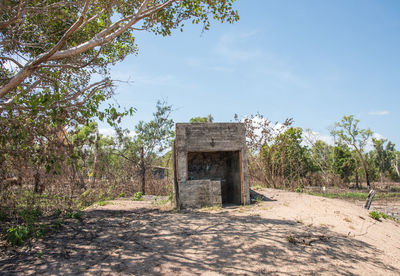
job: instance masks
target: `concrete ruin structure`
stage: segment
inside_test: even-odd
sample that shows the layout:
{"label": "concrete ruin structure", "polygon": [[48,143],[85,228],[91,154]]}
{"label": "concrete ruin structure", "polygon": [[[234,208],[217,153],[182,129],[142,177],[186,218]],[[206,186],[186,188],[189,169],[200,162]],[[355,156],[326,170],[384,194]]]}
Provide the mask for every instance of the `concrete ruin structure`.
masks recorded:
{"label": "concrete ruin structure", "polygon": [[176,137],[174,147],[174,188],[177,208],[194,208],[217,205],[230,204],[240,204],[245,205],[250,203],[246,147],[245,128],[243,123],[176,123]]}

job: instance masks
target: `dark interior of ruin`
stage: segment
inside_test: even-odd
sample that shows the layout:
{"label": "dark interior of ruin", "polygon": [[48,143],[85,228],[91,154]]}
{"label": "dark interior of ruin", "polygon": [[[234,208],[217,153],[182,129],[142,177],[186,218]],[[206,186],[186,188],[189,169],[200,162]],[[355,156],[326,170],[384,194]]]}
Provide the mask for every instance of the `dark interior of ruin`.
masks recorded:
{"label": "dark interior of ruin", "polygon": [[220,151],[216,152],[188,152],[188,180],[195,180],[208,179],[221,181],[221,195],[223,204],[241,204],[241,189],[240,168],[239,151]]}

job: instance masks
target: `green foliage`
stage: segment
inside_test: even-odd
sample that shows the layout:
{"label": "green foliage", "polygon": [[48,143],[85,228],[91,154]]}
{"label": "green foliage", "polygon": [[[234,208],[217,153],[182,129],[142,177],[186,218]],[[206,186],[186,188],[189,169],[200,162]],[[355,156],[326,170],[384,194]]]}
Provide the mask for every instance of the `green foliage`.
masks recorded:
{"label": "green foliage", "polygon": [[36,208],[32,210],[28,209],[20,211],[18,215],[25,223],[30,224],[36,222],[37,219],[41,216],[42,216],[42,211],[38,208]]}
{"label": "green foliage", "polygon": [[143,193],[141,192],[137,192],[135,193],[134,194],[134,195],[132,199],[134,201],[141,201],[142,199]]}
{"label": "green foliage", "polygon": [[399,220],[393,217],[382,212],[371,211],[369,214],[371,218],[375,219],[376,220],[381,221],[381,218],[386,219],[392,220],[396,222],[400,222]]}
{"label": "green foliage", "polygon": [[302,128],[295,128],[291,127],[274,139],[274,142],[271,146],[265,145],[260,153],[264,162],[265,166],[268,166],[268,171],[285,179],[285,186],[287,187],[296,182],[306,175],[312,168],[312,163],[308,153],[308,149],[302,145]]}
{"label": "green foliage", "polygon": [[65,218],[80,219],[81,219],[82,215],[83,215],[82,211],[71,211],[73,212],[68,212],[65,214]]}
{"label": "green foliage", "polygon": [[19,225],[21,226],[13,227],[12,227],[8,229],[7,230],[6,238],[8,242],[9,242],[13,245],[22,245],[23,241],[24,241],[29,237],[30,231],[29,227],[25,225]]}
{"label": "green foliage", "polygon": [[106,201],[101,201],[97,202],[97,205],[100,206],[104,206],[110,204],[110,202]]}
{"label": "green foliage", "polygon": [[121,198],[125,197],[125,193],[123,192],[122,192],[117,196]]}
{"label": "green foliage", "polygon": [[[138,124],[138,138],[127,143],[101,137],[94,122],[98,120],[106,122],[116,129],[124,116],[132,116],[136,109],[130,108],[121,110],[117,104],[103,105],[114,93],[114,86],[109,71],[111,66],[138,51],[134,34],[140,29],[164,36],[171,35],[174,29],[182,30],[186,21],[203,25],[202,31],[208,30],[212,21],[233,23],[240,18],[233,6],[234,0],[220,1],[193,0],[185,1],[172,1],[164,7],[165,1],[148,1],[149,5],[140,10],[141,1],[45,1],[24,1],[20,11],[21,17],[0,28],[0,46],[1,63],[8,62],[14,66],[0,66],[0,178],[15,177],[26,186],[33,186],[36,194],[42,194],[50,185],[61,194],[65,204],[78,205],[72,198],[86,189],[89,176],[93,186],[98,179],[121,175],[121,182],[132,179],[135,172],[126,173],[137,164],[137,152],[140,147],[146,148],[146,159],[155,160],[154,154],[164,151],[171,141],[173,122],[161,114],[155,114],[156,121]],[[19,1],[6,1],[0,10],[0,16],[5,23],[17,13]],[[0,209],[7,208],[15,203],[10,193],[0,205]],[[78,203],[81,208],[93,203],[94,193]],[[66,179],[71,182],[69,191],[55,186]],[[160,110],[167,113],[172,110],[160,103]],[[18,64],[15,57],[23,57],[23,64]],[[116,156],[124,158],[126,162],[121,162]],[[57,201],[52,197],[48,202]],[[141,16],[135,16],[141,12],[145,12]],[[138,17],[142,20],[131,20]]]}
{"label": "green foliage", "polygon": [[355,119],[353,115],[344,116],[341,121],[335,124],[335,128],[331,132],[332,135],[339,138],[339,143],[343,143],[354,149],[358,156],[361,163],[363,167],[366,180],[368,187],[370,187],[370,181],[367,164],[363,155],[364,150],[369,138],[372,136],[372,131],[369,129],[363,129],[358,126],[360,120]]}
{"label": "green foliage", "polygon": [[384,219],[389,219],[390,216],[382,212],[380,212],[379,215]]}
{"label": "green foliage", "polygon": [[189,122],[192,123],[211,123],[213,122],[213,118],[211,114],[210,114],[206,117],[199,117],[201,116],[191,118]]}
{"label": "green foliage", "polygon": [[173,186],[171,185],[167,185],[166,189],[168,197],[168,201],[171,202],[172,202],[174,194],[172,193],[174,193],[173,190]]}
{"label": "green foliage", "polygon": [[381,221],[381,218],[380,220],[381,216],[380,213],[379,213],[375,211],[371,211],[369,214],[370,217],[378,221]]}
{"label": "green foliage", "polygon": [[39,213],[36,211],[32,212],[24,212],[23,217],[25,222],[23,224],[8,228],[6,231],[6,240],[13,245],[17,245],[18,246],[22,245],[24,241],[28,239],[33,237],[35,238],[39,238],[50,231],[54,232],[61,227],[62,223],[62,219],[58,218],[49,224],[41,223],[37,223],[38,215]]}
{"label": "green foliage", "polygon": [[[374,147],[374,151],[371,152],[370,157],[371,162],[377,169],[381,177],[381,182],[385,176],[390,176],[392,173],[393,165],[395,162],[396,155],[395,146],[392,142],[384,139],[377,139],[373,138],[372,140]],[[385,145],[386,142],[386,147]]]}
{"label": "green foliage", "polygon": [[337,144],[333,149],[333,169],[334,173],[335,173],[340,176],[341,179],[347,183],[350,183],[350,177],[353,175],[356,168],[356,161],[353,157],[353,155],[349,148],[346,145],[342,144]]}
{"label": "green foliage", "polygon": [[170,119],[170,115],[172,111],[172,106],[167,104],[165,101],[158,101],[156,107],[156,111],[153,115],[153,120],[148,122],[140,121],[135,127],[135,134],[136,132],[135,142],[139,148],[144,148],[145,155],[150,156],[156,153],[160,153],[170,146],[171,141],[174,136],[174,131],[172,130],[174,123],[172,119]]}
{"label": "green foliage", "polygon": [[316,196],[319,196],[329,198],[351,199],[364,200],[366,200],[368,196],[368,193],[349,192],[341,193],[321,193],[309,192],[308,194]]}

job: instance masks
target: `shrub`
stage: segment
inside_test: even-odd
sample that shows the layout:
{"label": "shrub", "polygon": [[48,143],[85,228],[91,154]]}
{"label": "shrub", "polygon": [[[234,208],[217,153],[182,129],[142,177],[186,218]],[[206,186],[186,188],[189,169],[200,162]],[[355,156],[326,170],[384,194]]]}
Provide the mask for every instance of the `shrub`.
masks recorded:
{"label": "shrub", "polygon": [[382,221],[380,220],[381,216],[380,213],[379,213],[375,211],[371,211],[369,214],[370,217],[378,221]]}
{"label": "shrub", "polygon": [[76,211],[78,212],[67,212],[65,215],[66,218],[79,219],[80,219],[83,213],[80,211]]}
{"label": "shrub", "polygon": [[391,192],[400,192],[400,187],[398,186],[391,186],[389,190]]}
{"label": "shrub", "polygon": [[142,199],[143,193],[141,192],[137,192],[135,193],[134,194],[134,195],[132,199],[134,201],[141,201]]}
{"label": "shrub", "polygon": [[9,228],[7,231],[7,235],[6,237],[7,241],[14,245],[21,245],[23,241],[27,239],[29,236],[30,232],[29,227],[24,225],[19,225],[21,226],[13,227]]}

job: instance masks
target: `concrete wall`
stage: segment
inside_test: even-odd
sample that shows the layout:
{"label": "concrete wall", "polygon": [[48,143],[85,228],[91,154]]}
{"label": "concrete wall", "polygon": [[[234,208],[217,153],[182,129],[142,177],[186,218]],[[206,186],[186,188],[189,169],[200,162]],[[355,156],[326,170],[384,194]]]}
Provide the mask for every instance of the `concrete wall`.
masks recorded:
{"label": "concrete wall", "polygon": [[[239,123],[197,123],[193,124],[179,123],[176,126],[176,137],[174,149],[174,166],[176,203],[178,208],[191,207],[186,201],[188,200],[187,194],[192,193],[190,200],[194,208],[199,206],[193,202],[204,202],[202,197],[204,193],[196,195],[193,191],[199,189],[192,187],[201,185],[206,186],[205,182],[200,183],[191,183],[192,180],[220,180],[221,188],[221,197],[226,198],[226,189],[234,190],[228,196],[232,197],[231,202],[239,204],[250,204],[247,161],[245,139],[245,129],[243,124]],[[206,167],[210,162],[214,165],[210,167],[208,173]],[[190,162],[191,169],[188,168]],[[197,165],[198,169],[194,169]]]}
{"label": "concrete wall", "polygon": [[222,204],[221,189],[221,181],[213,181],[208,179],[206,180],[190,180],[186,181],[184,187],[180,187],[180,208],[198,208],[206,206],[220,205]]}

